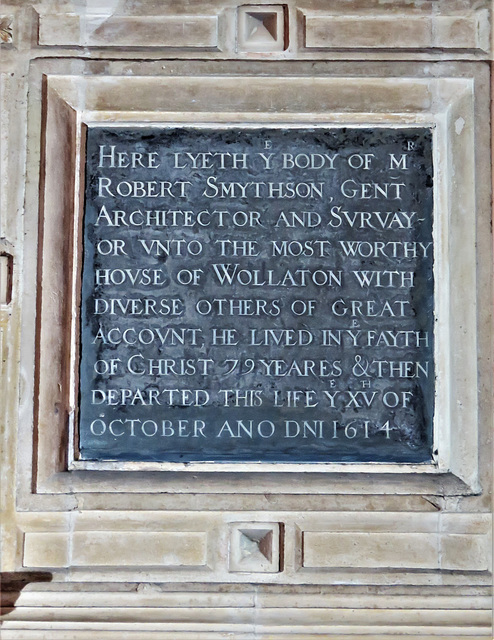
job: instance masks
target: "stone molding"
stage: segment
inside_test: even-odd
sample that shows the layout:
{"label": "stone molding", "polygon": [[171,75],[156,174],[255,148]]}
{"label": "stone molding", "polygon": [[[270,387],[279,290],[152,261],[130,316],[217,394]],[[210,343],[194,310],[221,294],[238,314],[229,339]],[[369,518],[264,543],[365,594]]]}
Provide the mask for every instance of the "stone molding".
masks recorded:
{"label": "stone molding", "polygon": [[106,583],[90,585],[66,585],[54,583],[29,584],[20,592],[4,593],[4,604],[6,611],[2,631],[2,640],[39,640],[49,638],[53,640],[117,640],[135,636],[142,640],[173,637],[185,640],[216,640],[221,637],[230,637],[236,640],[318,640],[322,638],[361,640],[424,640],[462,640],[466,637],[479,640],[492,638],[491,599],[487,589],[466,588],[462,597],[449,587],[422,588],[421,593],[389,587],[375,590],[371,587],[329,589],[324,587],[284,589],[253,584],[234,590],[229,584],[218,585],[212,590],[202,585],[178,585],[130,583],[119,587]]}
{"label": "stone molding", "polygon": [[[334,53],[353,50],[366,55],[385,53],[390,50],[413,57],[419,52],[430,54],[447,52],[485,57],[491,52],[489,3],[473,3],[467,7],[465,3],[430,0],[419,3],[394,2],[384,5],[369,1],[350,4],[342,0],[332,3],[330,9],[325,2],[314,0],[303,3],[292,0],[277,4],[256,3],[261,8],[265,5],[285,10],[287,17],[287,45],[270,50],[270,56],[282,58],[330,56]],[[93,6],[74,12],[73,5],[57,7],[56,11],[43,7],[38,8],[38,44],[43,47],[63,47],[167,49],[185,50],[189,49],[219,51],[226,57],[265,57],[265,50],[238,46],[243,37],[237,33],[239,26],[237,11],[244,3],[224,0],[214,4],[205,2],[196,7],[196,12],[189,14],[167,7],[158,11],[153,7],[139,6],[132,10],[116,8],[112,4]]]}
{"label": "stone molding", "polygon": [[[23,541],[23,571],[50,571],[57,577],[70,567],[72,580],[79,581],[90,579],[124,582],[131,581],[144,569],[152,582],[249,582],[288,584],[325,584],[330,580],[345,584],[440,584],[448,571],[450,584],[457,584],[463,571],[469,571],[471,584],[489,585],[491,543],[488,514],[464,514],[385,512],[378,513],[332,512],[266,512],[262,514],[249,512],[159,512],[129,511],[85,511],[79,514],[25,513],[18,518],[19,534]],[[271,529],[276,542],[265,556],[266,562],[242,561],[242,536],[234,534],[246,531],[251,538],[263,538]],[[275,517],[281,525],[273,523]]]}
{"label": "stone molding", "polygon": [[[332,482],[327,491],[338,491],[338,474],[371,473],[375,479],[374,493],[396,473],[390,491],[405,485],[411,493],[478,493],[477,443],[478,439],[476,337],[477,293],[475,279],[475,210],[473,87],[472,79],[450,77],[433,79],[402,77],[348,78],[250,77],[248,93],[238,92],[238,78],[214,76],[161,77],[151,76],[49,76],[45,78],[46,143],[43,151],[42,200],[40,311],[38,321],[38,380],[35,424],[37,449],[35,482],[38,493],[65,493],[68,481],[73,491],[82,491],[91,476],[93,488],[104,486],[99,471],[174,471],[184,476],[209,472],[214,482],[223,482],[226,473],[235,473],[237,486],[242,472],[258,474],[259,482],[248,481],[249,492],[265,492],[263,473],[270,475],[270,491],[283,491],[283,473],[304,473],[313,490],[326,482],[323,474],[331,473]],[[76,412],[77,308],[81,207],[79,189],[82,177],[85,126],[100,122],[127,123],[231,123],[244,121],[292,126],[298,122],[326,124],[330,113],[330,125],[359,124],[401,126],[410,124],[435,128],[435,160],[436,167],[435,224],[436,255],[435,277],[445,284],[436,294],[437,372],[437,402],[435,432],[436,461],[433,465],[351,464],[321,463],[317,465],[262,464],[221,464],[221,468],[201,463],[94,463],[77,461],[73,444],[67,444],[65,433]],[[460,302],[453,293],[454,282],[469,281]],[[147,491],[161,491],[151,472],[144,484]],[[49,369],[54,375],[48,378],[39,373]],[[85,475],[69,476],[67,468]],[[50,453],[55,449],[60,453],[55,461]],[[479,215],[486,215],[479,200]],[[454,343],[454,355],[448,348]]]}

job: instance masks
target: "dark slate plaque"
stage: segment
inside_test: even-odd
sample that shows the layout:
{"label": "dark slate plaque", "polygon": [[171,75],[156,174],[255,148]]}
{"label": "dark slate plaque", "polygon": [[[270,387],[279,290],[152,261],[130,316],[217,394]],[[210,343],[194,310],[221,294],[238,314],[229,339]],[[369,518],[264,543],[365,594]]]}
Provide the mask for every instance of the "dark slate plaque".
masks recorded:
{"label": "dark slate plaque", "polygon": [[330,462],[334,461],[425,462],[431,460],[434,404],[433,276],[433,182],[431,130],[423,128],[137,128],[95,127],[88,129],[82,287],[79,434],[80,457],[85,460]]}

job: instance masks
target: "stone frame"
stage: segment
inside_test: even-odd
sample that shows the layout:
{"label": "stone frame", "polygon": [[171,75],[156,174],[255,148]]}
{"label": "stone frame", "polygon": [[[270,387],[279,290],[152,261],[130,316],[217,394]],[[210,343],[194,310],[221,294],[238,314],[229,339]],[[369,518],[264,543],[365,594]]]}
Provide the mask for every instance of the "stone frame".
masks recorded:
{"label": "stone frame", "polygon": [[[237,91],[237,76],[112,76],[48,75],[44,77],[39,273],[33,467],[33,492],[41,494],[109,492],[117,477],[128,493],[159,493],[165,486],[168,492],[212,494],[225,491],[221,486],[228,483],[230,493],[286,493],[288,485],[299,484],[294,493],[385,493],[463,495],[478,493],[477,331],[476,242],[475,210],[489,207],[484,189],[475,196],[474,79],[458,77],[259,77],[250,78],[248,95]],[[80,462],[72,458],[73,438],[68,439],[68,422],[75,423],[76,397],[75,362],[77,358],[77,275],[81,249],[79,240],[83,171],[83,140],[85,125],[95,123],[238,124],[328,125],[434,126],[436,280],[448,285],[436,288],[436,353],[437,385],[435,441],[440,443],[434,465],[367,463],[258,464],[160,463],[120,463]],[[372,474],[372,489],[363,487],[362,474]],[[464,294],[460,301],[454,294],[459,283]]]}

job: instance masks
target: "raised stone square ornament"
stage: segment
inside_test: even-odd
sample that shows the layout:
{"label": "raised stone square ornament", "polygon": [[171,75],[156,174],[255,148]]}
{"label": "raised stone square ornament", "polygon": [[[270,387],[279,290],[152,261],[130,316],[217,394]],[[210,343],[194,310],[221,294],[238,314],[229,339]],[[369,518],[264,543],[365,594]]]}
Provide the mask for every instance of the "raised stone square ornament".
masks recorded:
{"label": "raised stone square ornament", "polygon": [[232,1],[5,1],[0,8],[0,262],[1,640],[219,639],[246,640],[459,640],[493,638],[492,549],[492,346],[492,160],[493,8],[490,0],[293,0],[248,4]]}

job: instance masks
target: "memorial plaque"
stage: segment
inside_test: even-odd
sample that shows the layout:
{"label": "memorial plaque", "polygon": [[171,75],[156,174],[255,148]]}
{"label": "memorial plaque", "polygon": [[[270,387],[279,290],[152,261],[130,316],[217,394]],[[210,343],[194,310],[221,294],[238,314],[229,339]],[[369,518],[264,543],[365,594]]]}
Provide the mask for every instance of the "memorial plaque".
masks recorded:
{"label": "memorial plaque", "polygon": [[93,127],[88,129],[81,314],[79,448],[81,460],[327,462],[331,461],[426,462],[432,458],[434,399],[433,193],[432,134],[428,128],[239,128]]}

